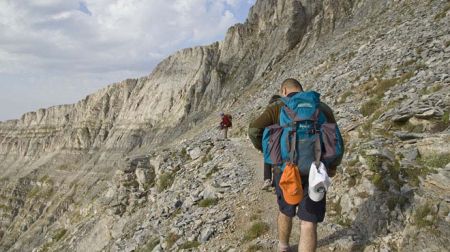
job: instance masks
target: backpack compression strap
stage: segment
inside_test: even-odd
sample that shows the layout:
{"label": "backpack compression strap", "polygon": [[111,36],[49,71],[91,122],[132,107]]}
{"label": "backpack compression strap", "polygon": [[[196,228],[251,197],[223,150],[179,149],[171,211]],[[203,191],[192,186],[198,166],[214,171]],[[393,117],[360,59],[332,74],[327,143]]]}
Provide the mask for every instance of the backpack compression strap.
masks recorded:
{"label": "backpack compression strap", "polygon": [[[318,127],[318,120],[320,112],[319,108],[314,112],[313,120],[315,124],[314,129],[316,137],[315,142],[315,147],[314,151],[315,157],[315,161],[316,167],[320,167],[321,153],[320,130]],[[301,119],[300,119],[297,117],[295,112],[288,107],[286,105],[284,108],[285,110],[288,114],[291,119],[293,119],[291,116],[293,112],[293,116],[294,115],[297,120],[293,120],[292,124],[295,124],[294,130],[290,131],[292,133],[290,147],[289,160],[290,162],[294,162],[294,158],[296,150],[296,129],[299,121],[306,121]]]}
{"label": "backpack compression strap", "polygon": [[316,136],[315,145],[315,159],[316,167],[319,167],[322,153],[321,148],[320,133],[320,129],[318,123],[320,114],[320,110],[321,109],[317,108],[314,115],[315,124],[314,128]]}
{"label": "backpack compression strap", "polygon": [[292,132],[290,147],[289,160],[292,163],[294,163],[294,159],[296,148],[296,131],[295,129],[289,132]]}
{"label": "backpack compression strap", "polygon": [[[315,161],[316,167],[319,167],[320,165],[321,153],[321,148],[320,135],[319,131],[316,131],[315,148],[314,152],[315,154]],[[290,145],[289,161],[293,163],[294,161],[295,154],[296,150],[296,131],[295,129],[289,132],[292,133]]]}
{"label": "backpack compression strap", "polygon": [[315,161],[316,167],[318,167],[320,166],[321,152],[321,150],[320,135],[319,131],[316,131],[315,149]]}

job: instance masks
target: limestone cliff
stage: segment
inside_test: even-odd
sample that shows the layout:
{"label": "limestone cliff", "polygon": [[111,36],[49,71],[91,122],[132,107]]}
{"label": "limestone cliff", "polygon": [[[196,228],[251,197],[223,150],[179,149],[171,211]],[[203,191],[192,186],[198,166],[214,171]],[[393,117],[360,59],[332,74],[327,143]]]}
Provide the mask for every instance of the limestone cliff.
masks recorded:
{"label": "limestone cliff", "polygon": [[300,42],[307,30],[315,30],[318,34],[331,32],[336,24],[352,7],[352,1],[303,1],[284,0],[280,1],[258,1],[251,10],[247,22],[233,26],[229,30],[224,41],[218,42],[209,46],[184,49],[162,61],[149,76],[137,79],[127,80],[107,87],[91,95],[74,105],[57,106],[24,114],[21,119],[0,123],[0,160],[8,164],[18,159],[36,158],[43,154],[65,149],[70,150],[115,149],[127,151],[139,146],[151,144],[155,135],[170,128],[176,127],[184,120],[197,120],[207,113],[226,104],[232,99],[237,99],[241,91],[270,70],[272,66],[282,58]]}

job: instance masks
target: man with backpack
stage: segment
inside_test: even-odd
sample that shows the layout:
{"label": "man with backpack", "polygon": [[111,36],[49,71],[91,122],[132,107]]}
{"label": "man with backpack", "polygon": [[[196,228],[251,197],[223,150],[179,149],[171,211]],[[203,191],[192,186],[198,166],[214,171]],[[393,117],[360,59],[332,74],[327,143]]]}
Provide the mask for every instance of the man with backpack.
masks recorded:
{"label": "man with backpack", "polygon": [[[311,91],[305,93],[300,83],[294,79],[286,79],[281,86],[280,93],[283,98],[267,107],[261,115],[250,123],[248,134],[254,146],[260,151],[264,150],[265,160],[275,166],[274,170],[276,186],[277,200],[279,206],[278,225],[279,251],[289,251],[289,240],[292,227],[292,218],[297,214],[301,222],[301,234],[299,246],[299,252],[315,251],[317,240],[317,224],[323,221],[326,208],[326,194],[322,191],[307,191],[312,190],[308,185],[310,170],[314,169],[314,174],[322,173],[321,177],[325,177],[323,182],[335,175],[337,165],[339,165],[343,155],[343,142],[332,111],[328,106],[320,102],[319,94]],[[289,179],[300,180],[288,182],[288,187],[298,183],[299,190],[295,188],[295,193],[290,195],[284,186],[283,175],[290,176]]]}
{"label": "man with backpack", "polygon": [[232,126],[232,116],[228,114],[224,114],[222,111],[220,114],[221,118],[221,122],[219,126],[220,129],[224,131],[224,139],[227,139],[228,128],[231,128]]}

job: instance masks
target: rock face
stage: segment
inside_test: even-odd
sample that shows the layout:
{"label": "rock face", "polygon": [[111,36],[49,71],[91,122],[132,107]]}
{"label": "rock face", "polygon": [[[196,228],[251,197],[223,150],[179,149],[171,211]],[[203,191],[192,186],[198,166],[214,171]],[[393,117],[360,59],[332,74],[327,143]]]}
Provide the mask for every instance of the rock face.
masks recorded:
{"label": "rock face", "polygon": [[[291,0],[257,1],[251,11],[246,24],[238,24],[230,28],[224,40],[208,46],[185,49],[163,60],[149,76],[137,79],[131,79],[107,87],[73,105],[58,106],[25,114],[18,120],[13,120],[0,124],[0,161],[8,166],[24,156],[31,159],[44,154],[62,150],[85,151],[100,149],[111,149],[121,151],[128,151],[134,148],[151,145],[159,133],[170,131],[170,135],[179,134],[184,129],[178,129],[181,121],[198,121],[207,113],[230,102],[229,97],[237,97],[241,90],[248,86],[271,69],[272,65],[277,62],[300,42],[308,29],[313,29],[311,24],[327,27],[336,22],[336,17],[341,16],[341,5],[351,5],[351,1],[341,1],[331,4],[326,1],[314,3]],[[319,32],[326,33],[333,30],[321,28]]]}
{"label": "rock face", "polygon": [[[324,101],[333,108],[345,137],[347,152],[341,171],[333,181],[333,188],[328,194],[327,222],[320,227],[321,243],[326,249],[377,251],[383,250],[440,251],[449,243],[449,162],[450,52],[449,3],[444,1],[346,0],[258,0],[252,8],[245,23],[230,27],[223,41],[206,46],[182,50],[164,60],[146,77],[126,80],[106,87],[75,104],[58,106],[27,113],[19,119],[0,123],[0,251],[133,251],[140,248],[164,251],[191,247],[224,249],[217,239],[234,220],[233,208],[235,198],[245,193],[246,187],[251,186],[250,167],[243,167],[239,159],[245,158],[233,142],[220,141],[214,128],[217,110],[226,110],[234,115],[232,137],[243,138],[249,121],[264,108],[271,95],[277,92],[281,81],[290,77],[298,78],[306,88],[319,91]],[[228,249],[242,249],[237,243]]]}

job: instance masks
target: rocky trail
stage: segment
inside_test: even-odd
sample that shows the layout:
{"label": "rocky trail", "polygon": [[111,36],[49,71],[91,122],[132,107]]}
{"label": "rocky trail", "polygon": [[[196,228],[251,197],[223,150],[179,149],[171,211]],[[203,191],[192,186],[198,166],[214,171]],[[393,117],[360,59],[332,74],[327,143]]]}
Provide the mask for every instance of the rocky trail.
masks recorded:
{"label": "rocky trail", "polygon": [[[235,199],[234,219],[229,228],[224,234],[220,235],[210,243],[220,243],[223,249],[232,244],[238,248],[227,250],[229,251],[276,251],[278,246],[277,225],[278,207],[274,190],[262,190],[263,180],[263,167],[262,154],[255,150],[248,139],[238,138],[232,138],[229,148],[234,157],[241,162],[242,166],[240,168],[248,170],[251,175],[250,183],[242,195],[240,195]],[[326,246],[334,242],[333,237],[325,237],[326,232],[322,227],[318,234],[319,244],[318,251],[339,251],[332,247]],[[300,232],[299,233],[300,222],[296,216],[293,220],[293,227],[290,242],[291,251],[297,251]],[[208,243],[204,246],[208,248]]]}
{"label": "rocky trail", "polygon": [[251,175],[250,182],[243,194],[238,196],[236,200],[235,213],[235,218],[229,230],[218,238],[222,244],[233,244],[238,245],[234,251],[248,250],[253,251],[259,250],[264,251],[273,251],[277,245],[277,239],[276,218],[278,211],[275,194],[261,189],[263,184],[263,166],[262,155],[253,147],[248,139],[238,138],[232,138],[230,147],[234,157],[242,162],[242,169],[248,170]]}
{"label": "rocky trail", "polygon": [[[116,171],[115,181],[102,199],[102,204],[106,204],[111,217],[103,223],[111,229],[123,229],[126,222],[129,229],[134,230],[130,238],[120,239],[109,245],[111,251],[277,251],[277,223],[278,207],[274,191],[262,190],[263,180],[263,166],[262,155],[254,148],[248,139],[237,137],[225,140],[215,137],[201,140],[182,142],[180,146],[143,156],[128,157],[130,165]],[[356,246],[355,230],[335,224],[335,219],[326,218],[325,222],[319,225],[318,234],[319,244],[318,251],[351,251]],[[299,220],[295,216],[290,242],[292,251],[296,251],[299,238]],[[338,196],[331,187],[328,198],[329,202],[334,202]],[[148,191],[142,190],[153,178],[155,185]]]}

